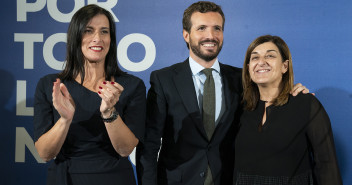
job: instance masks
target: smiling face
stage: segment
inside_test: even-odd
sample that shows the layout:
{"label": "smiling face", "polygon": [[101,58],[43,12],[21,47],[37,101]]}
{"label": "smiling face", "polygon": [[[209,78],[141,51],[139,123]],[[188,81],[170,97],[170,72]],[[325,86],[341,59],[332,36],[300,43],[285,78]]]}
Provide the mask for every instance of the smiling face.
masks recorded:
{"label": "smiling face", "polygon": [[278,48],[274,43],[270,42],[266,42],[259,45],[251,52],[250,59],[248,66],[249,73],[252,80],[255,83],[259,86],[266,87],[272,87],[276,88],[280,86],[282,79],[283,75],[287,70],[288,61],[283,61],[282,57]]}
{"label": "smiling face", "polygon": [[223,27],[222,29],[223,21],[222,16],[217,12],[210,12],[204,13],[196,12],[192,14],[191,19],[192,26],[190,32],[183,30],[183,35],[186,42],[189,43],[190,51],[190,55],[196,62],[203,61],[208,62],[215,61],[214,59],[216,58],[221,50],[223,42]]}
{"label": "smiling face", "polygon": [[110,47],[110,40],[111,42],[110,34],[110,30],[108,18],[104,15],[103,14],[99,14],[95,16],[94,16],[87,25],[82,37],[82,46],[81,48],[86,62],[95,63],[97,63],[104,62]]}

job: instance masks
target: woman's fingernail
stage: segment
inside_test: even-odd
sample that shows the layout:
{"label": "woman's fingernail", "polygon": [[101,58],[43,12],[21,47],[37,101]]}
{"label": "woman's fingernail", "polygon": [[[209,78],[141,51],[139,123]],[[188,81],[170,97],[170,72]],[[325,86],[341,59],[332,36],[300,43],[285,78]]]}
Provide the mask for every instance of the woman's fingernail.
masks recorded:
{"label": "woman's fingernail", "polygon": [[107,84],[104,80],[103,84]]}
{"label": "woman's fingernail", "polygon": [[111,84],[115,84],[115,82],[111,82]]}
{"label": "woman's fingernail", "polygon": [[103,89],[100,85],[99,88],[99,89]]}
{"label": "woman's fingernail", "polygon": [[98,94],[101,94],[100,90],[99,92],[98,90]]}

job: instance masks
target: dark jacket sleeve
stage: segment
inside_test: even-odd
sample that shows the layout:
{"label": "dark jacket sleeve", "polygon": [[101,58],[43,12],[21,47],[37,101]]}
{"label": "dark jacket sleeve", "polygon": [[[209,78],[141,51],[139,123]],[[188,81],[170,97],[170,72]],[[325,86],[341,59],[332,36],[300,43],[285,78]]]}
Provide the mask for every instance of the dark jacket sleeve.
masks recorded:
{"label": "dark jacket sleeve", "polygon": [[157,185],[157,158],[161,143],[161,139],[163,132],[164,127],[167,113],[167,106],[160,82],[158,76],[157,72],[152,72],[150,78],[151,87],[148,92],[147,99],[147,112],[146,127],[145,138],[144,143],[140,144],[137,148],[137,172],[138,180],[140,185]]}

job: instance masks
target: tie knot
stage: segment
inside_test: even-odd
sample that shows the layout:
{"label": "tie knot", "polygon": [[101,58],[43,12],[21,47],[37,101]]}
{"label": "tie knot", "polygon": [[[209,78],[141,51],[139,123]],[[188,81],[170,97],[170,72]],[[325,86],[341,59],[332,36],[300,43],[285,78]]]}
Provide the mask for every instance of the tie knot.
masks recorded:
{"label": "tie knot", "polygon": [[206,68],[201,71],[208,77],[212,75],[212,70],[214,69],[210,68]]}

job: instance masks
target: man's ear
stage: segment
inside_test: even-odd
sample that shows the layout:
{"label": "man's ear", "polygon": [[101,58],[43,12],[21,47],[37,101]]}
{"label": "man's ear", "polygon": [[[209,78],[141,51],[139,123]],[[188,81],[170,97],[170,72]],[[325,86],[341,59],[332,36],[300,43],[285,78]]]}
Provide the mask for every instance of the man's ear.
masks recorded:
{"label": "man's ear", "polygon": [[183,37],[186,42],[189,43],[189,33],[185,30],[183,30]]}

